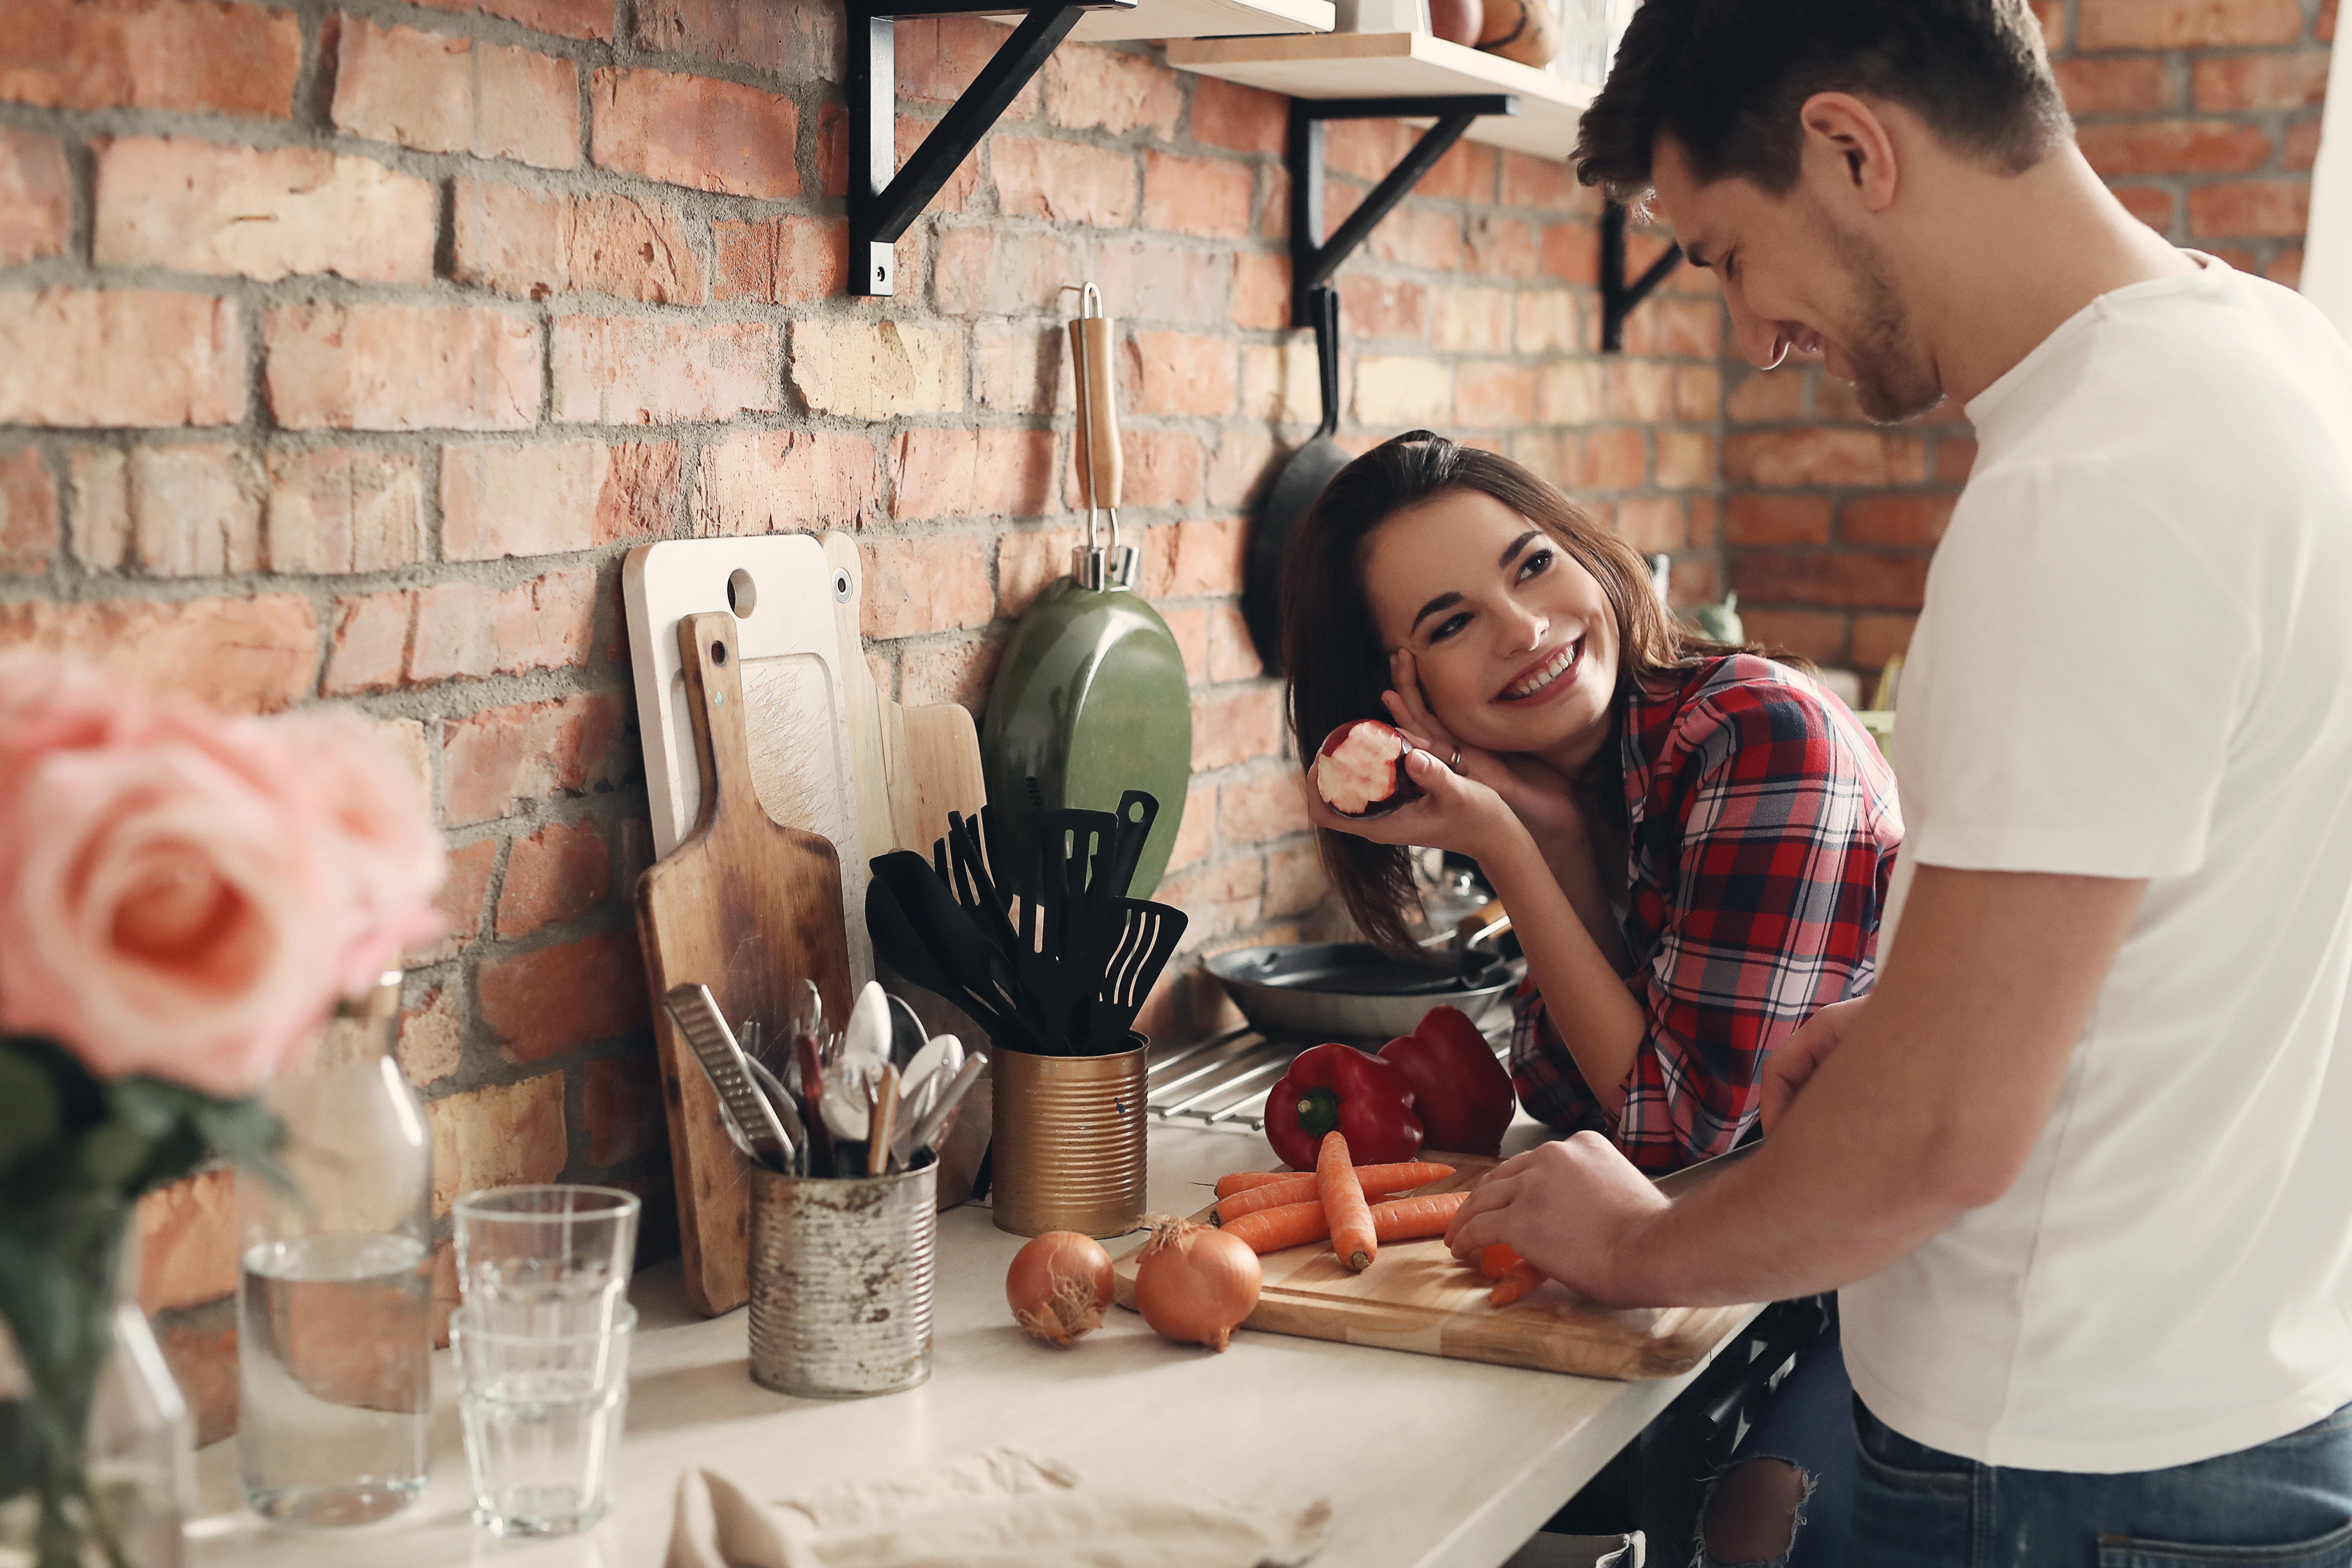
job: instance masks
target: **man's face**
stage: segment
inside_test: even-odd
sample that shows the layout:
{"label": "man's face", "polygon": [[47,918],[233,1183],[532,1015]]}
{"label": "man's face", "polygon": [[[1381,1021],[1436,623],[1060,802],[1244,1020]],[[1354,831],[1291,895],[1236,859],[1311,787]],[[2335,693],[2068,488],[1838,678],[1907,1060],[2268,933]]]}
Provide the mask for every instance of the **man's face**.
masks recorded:
{"label": "man's face", "polygon": [[1771,369],[1791,350],[1821,353],[1829,373],[1854,383],[1859,403],[1872,419],[1891,423],[1926,412],[1944,396],[1932,356],[1917,333],[1884,252],[1863,232],[1838,223],[1803,178],[1784,196],[1773,196],[1745,178],[1734,176],[1701,184],[1671,138],[1660,137],[1654,163],[1656,207],[1695,264],[1715,271],[1723,288],[1739,349],[1751,363]]}

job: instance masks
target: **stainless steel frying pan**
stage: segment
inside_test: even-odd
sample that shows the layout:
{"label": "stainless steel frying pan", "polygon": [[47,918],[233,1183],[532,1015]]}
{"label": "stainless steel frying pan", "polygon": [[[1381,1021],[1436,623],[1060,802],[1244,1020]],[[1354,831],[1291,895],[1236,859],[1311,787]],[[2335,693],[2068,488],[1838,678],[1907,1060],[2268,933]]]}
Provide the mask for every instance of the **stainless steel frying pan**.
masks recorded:
{"label": "stainless steel frying pan", "polygon": [[1518,984],[1516,971],[1492,969],[1466,983],[1459,964],[1414,963],[1367,943],[1318,943],[1252,947],[1211,957],[1205,966],[1226,988],[1250,1024],[1266,1036],[1378,1046],[1411,1031],[1429,1009],[1444,1004],[1457,1007],[1481,1026]]}

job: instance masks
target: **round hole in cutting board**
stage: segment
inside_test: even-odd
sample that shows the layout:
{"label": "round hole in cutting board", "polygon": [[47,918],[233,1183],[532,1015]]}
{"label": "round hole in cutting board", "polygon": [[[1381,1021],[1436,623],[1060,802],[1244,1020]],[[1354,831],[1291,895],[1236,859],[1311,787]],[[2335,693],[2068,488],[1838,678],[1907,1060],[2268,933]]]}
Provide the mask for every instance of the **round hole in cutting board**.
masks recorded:
{"label": "round hole in cutting board", "polygon": [[756,584],[748,571],[739,568],[730,574],[727,585],[728,602],[732,612],[740,618],[749,618],[755,609],[757,599]]}
{"label": "round hole in cutting board", "polygon": [[853,586],[849,574],[844,569],[837,568],[834,574],[833,591],[835,601],[846,604],[852,596]]}
{"label": "round hole in cutting board", "polygon": [[728,653],[727,645],[722,641],[715,641],[711,646],[711,653],[712,662],[716,665],[723,665],[727,662]]}

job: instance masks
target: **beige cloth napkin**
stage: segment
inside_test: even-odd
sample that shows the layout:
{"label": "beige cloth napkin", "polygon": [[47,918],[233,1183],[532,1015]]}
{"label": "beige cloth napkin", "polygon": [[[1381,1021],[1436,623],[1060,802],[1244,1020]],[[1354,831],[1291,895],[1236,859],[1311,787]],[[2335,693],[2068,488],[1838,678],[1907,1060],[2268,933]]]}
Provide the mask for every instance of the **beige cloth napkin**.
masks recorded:
{"label": "beige cloth napkin", "polygon": [[1312,1558],[1328,1536],[1334,1509],[1327,1498],[1293,1511],[1244,1507],[1202,1499],[1089,1485],[1057,1461],[1008,1447],[886,1479],[836,1485],[799,1499],[763,1503],[718,1472],[690,1468],[680,1479],[666,1568],[1295,1568]]}

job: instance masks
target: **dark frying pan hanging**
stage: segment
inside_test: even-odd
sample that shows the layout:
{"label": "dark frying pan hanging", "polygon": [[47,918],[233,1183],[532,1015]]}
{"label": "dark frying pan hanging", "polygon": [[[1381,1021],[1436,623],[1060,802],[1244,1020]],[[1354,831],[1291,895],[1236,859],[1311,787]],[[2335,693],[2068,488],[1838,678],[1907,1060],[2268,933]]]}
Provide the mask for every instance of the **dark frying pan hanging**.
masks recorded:
{"label": "dark frying pan hanging", "polygon": [[1279,675],[1283,668],[1280,614],[1280,585],[1284,559],[1297,525],[1332,479],[1353,458],[1335,439],[1339,416],[1339,299],[1335,289],[1325,285],[1310,291],[1309,300],[1318,363],[1321,420],[1313,437],[1289,456],[1265,491],[1255,517],[1245,565],[1242,612],[1267,672]]}

